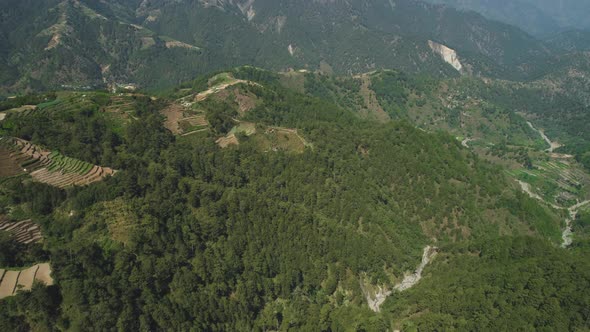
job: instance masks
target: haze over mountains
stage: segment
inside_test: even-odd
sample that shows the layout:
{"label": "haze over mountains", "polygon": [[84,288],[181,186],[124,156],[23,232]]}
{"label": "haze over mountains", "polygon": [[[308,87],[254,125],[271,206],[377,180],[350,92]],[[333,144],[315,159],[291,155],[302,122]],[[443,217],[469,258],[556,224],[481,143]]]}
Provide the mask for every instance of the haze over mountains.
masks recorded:
{"label": "haze over mountains", "polygon": [[[382,68],[397,68],[413,73],[426,73],[446,77],[466,74],[515,79],[525,79],[539,76],[539,71],[561,54],[561,48],[538,40],[517,28],[486,19],[477,14],[410,0],[386,1],[275,1],[267,0],[245,1],[131,1],[104,2],[69,0],[21,1],[9,0],[0,4],[2,23],[0,63],[2,70],[0,84],[5,91],[62,87],[95,87],[118,83],[134,83],[146,88],[169,87],[208,71],[246,64],[281,70],[291,67],[345,74],[360,73]],[[459,74],[428,46],[430,40],[456,51],[463,67]]]}
{"label": "haze over mountains", "polygon": [[590,30],[590,21],[587,14],[590,12],[590,2],[583,0],[426,0],[429,2],[437,4],[446,4],[459,9],[472,10],[477,12],[489,18],[517,26],[530,33],[542,37],[548,37],[569,30]]}

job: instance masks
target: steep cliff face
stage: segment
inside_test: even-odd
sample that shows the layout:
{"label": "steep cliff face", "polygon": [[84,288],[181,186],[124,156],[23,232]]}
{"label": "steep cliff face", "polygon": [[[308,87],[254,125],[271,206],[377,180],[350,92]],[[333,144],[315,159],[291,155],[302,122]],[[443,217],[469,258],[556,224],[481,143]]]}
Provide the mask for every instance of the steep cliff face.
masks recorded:
{"label": "steep cliff face", "polygon": [[441,56],[444,61],[449,64],[458,71],[461,72],[463,67],[459,59],[456,51],[446,46],[429,40],[428,43],[431,49],[436,53]]}

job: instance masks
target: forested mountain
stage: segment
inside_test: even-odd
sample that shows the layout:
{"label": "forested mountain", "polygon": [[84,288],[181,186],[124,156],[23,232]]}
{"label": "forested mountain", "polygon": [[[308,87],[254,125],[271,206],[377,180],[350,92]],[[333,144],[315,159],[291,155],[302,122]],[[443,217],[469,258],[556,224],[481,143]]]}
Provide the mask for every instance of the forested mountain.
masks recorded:
{"label": "forested mountain", "polygon": [[590,12],[590,2],[583,0],[485,0],[427,0],[427,2],[438,4],[446,4],[460,9],[476,11],[489,18],[517,26],[530,33],[542,37],[555,34],[565,30],[578,29],[585,30],[590,29],[590,22],[587,17],[586,13]]}
{"label": "forested mountain", "polygon": [[[587,318],[587,261],[572,252],[563,259],[562,249],[553,248],[561,242],[562,213],[522,193],[506,173],[478,157],[445,132],[426,132],[402,121],[381,123],[369,120],[321,95],[322,78],[308,77],[300,91],[297,76],[245,67],[204,77],[184,85],[164,97],[100,92],[64,92],[5,101],[2,108],[12,107],[2,121],[0,147],[14,152],[2,154],[0,171],[8,173],[11,162],[35,163],[23,159],[28,150],[14,150],[10,137],[19,137],[47,150],[117,169],[113,176],[85,187],[54,188],[28,170],[0,181],[1,212],[13,220],[31,219],[41,225],[45,240],[41,253],[5,245],[12,255],[25,263],[50,257],[55,286],[39,286],[0,301],[0,327],[6,330],[53,329],[189,330],[264,330],[271,329],[354,330],[484,328],[493,320],[498,328],[583,327]],[[466,308],[440,306],[441,297],[433,301],[423,286],[386,297],[380,312],[372,312],[367,304],[383,294],[377,289],[394,289],[407,272],[415,270],[425,245],[437,247],[432,267],[426,266],[423,284],[456,285],[469,296]],[[568,305],[547,307],[541,316],[537,302],[521,301],[492,287],[506,283],[516,285],[515,293],[545,299],[546,284],[560,286],[550,295]],[[384,83],[399,96],[406,92],[398,73]],[[541,256],[545,261],[534,270],[544,281],[537,282],[510,269],[530,271]],[[509,311],[491,309],[485,294],[493,294]],[[68,179],[64,164],[54,164],[54,177]],[[563,270],[579,272],[555,274],[554,263],[562,260]],[[527,312],[527,319],[511,320],[509,315]],[[371,83],[376,90],[379,80],[380,74]],[[475,308],[479,308],[478,319],[473,318]],[[464,270],[461,274],[451,272],[456,268]],[[33,109],[18,106],[36,104]]]}
{"label": "forested mountain", "polygon": [[569,52],[578,51],[586,51],[590,50],[590,29],[586,30],[570,30],[557,34],[549,36],[545,41],[554,47],[562,49]]}
{"label": "forested mountain", "polygon": [[410,72],[419,72],[442,76],[457,76],[457,71],[446,63],[432,48],[430,40],[456,50],[463,65],[461,72],[496,77],[524,78],[532,72],[539,61],[551,56],[552,51],[541,42],[514,27],[487,20],[474,13],[466,13],[409,0],[385,1],[269,1],[128,1],[106,2],[69,0],[9,1],[0,3],[1,23],[0,45],[1,85],[4,92],[69,87],[80,88],[132,83],[150,89],[169,87],[208,71],[244,64],[255,65],[271,69],[302,68],[340,73],[360,73],[379,68],[397,68]]}
{"label": "forested mountain", "polygon": [[[494,3],[480,2],[479,13],[464,10],[472,1],[453,1],[457,8],[414,0],[7,0],[0,2],[0,331],[363,331],[530,330],[583,331],[590,328],[590,64],[587,35],[573,8],[581,12],[585,3],[518,0],[501,10]],[[566,17],[579,29],[560,30]],[[539,34],[558,31],[545,38],[534,37],[520,28]],[[484,18],[502,14],[505,23]],[[518,27],[506,25],[519,14]]]}

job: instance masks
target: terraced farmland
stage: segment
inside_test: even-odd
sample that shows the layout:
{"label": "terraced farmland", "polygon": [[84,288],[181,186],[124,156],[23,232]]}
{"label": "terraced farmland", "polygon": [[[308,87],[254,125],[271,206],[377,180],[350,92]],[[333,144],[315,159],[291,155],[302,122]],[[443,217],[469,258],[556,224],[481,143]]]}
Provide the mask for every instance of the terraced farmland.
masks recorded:
{"label": "terraced farmland", "polygon": [[4,216],[0,215],[0,231],[4,231],[9,233],[13,237],[15,241],[25,244],[40,242],[43,238],[41,232],[40,227],[29,219],[15,222],[9,220]]}
{"label": "terraced farmland", "polygon": [[108,105],[103,108],[104,114],[117,122],[122,122],[124,123],[129,121],[132,119],[136,119],[133,114],[134,114],[136,105],[136,101],[133,99],[133,95],[126,94],[112,95],[109,100]]}
{"label": "terraced farmland", "polygon": [[0,145],[2,148],[0,151],[0,169],[5,165],[4,169],[6,174],[17,173],[16,164],[24,172],[29,173],[35,181],[44,183],[61,188],[78,185],[86,185],[103,179],[115,173],[114,169],[93,165],[86,162],[65,156],[56,151],[52,152],[46,151],[35,145],[27,141],[16,138],[0,138]]}
{"label": "terraced farmland", "polygon": [[8,177],[18,175],[24,173],[24,170],[22,169],[17,161],[10,157],[11,150],[7,148],[0,144],[0,177]]}
{"label": "terraced farmland", "polygon": [[209,124],[206,119],[204,111],[191,109],[192,105],[181,100],[181,101],[173,103],[160,112],[166,117],[166,120],[164,126],[172,132],[173,134],[185,136],[198,132],[208,130]]}
{"label": "terraced farmland", "polygon": [[579,201],[587,199],[590,194],[590,176],[582,170],[583,169],[572,160],[561,159],[554,159],[546,161],[535,161],[533,169],[528,169],[522,168],[508,172],[514,177],[529,184],[533,190],[539,194],[548,202],[562,206],[569,206]]}
{"label": "terraced farmland", "polygon": [[13,270],[7,271],[4,269],[0,269],[0,299],[15,295],[19,291],[23,290],[24,291],[31,289],[35,281],[41,282],[48,286],[53,284],[53,280],[51,276],[51,269],[49,263],[41,263],[43,264],[38,264],[23,270]]}

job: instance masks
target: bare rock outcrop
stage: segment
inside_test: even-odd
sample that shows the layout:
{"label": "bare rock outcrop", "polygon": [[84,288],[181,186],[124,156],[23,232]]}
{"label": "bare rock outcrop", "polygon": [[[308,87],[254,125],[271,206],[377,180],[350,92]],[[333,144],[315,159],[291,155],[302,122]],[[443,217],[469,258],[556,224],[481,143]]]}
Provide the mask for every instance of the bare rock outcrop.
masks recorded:
{"label": "bare rock outcrop", "polygon": [[456,51],[442,44],[437,43],[429,40],[428,43],[431,49],[436,53],[440,55],[443,60],[452,66],[458,71],[461,72],[463,66],[458,57]]}

